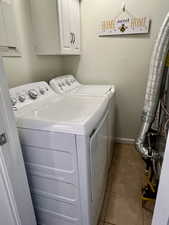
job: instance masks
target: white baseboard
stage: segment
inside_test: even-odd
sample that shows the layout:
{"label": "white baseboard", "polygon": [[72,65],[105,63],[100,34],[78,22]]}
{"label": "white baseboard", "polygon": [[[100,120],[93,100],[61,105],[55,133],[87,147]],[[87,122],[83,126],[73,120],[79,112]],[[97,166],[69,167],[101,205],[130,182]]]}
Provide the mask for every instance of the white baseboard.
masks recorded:
{"label": "white baseboard", "polygon": [[115,139],[115,143],[126,144],[134,144],[135,143],[135,139],[126,138],[116,137]]}

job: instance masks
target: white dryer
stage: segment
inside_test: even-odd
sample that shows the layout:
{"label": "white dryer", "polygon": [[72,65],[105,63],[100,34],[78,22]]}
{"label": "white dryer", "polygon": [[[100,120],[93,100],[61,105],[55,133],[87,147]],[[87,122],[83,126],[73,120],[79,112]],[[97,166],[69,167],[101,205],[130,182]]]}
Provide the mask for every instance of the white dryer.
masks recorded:
{"label": "white dryer", "polygon": [[67,97],[60,95],[56,95],[46,82],[38,82],[14,88],[10,90],[11,99],[16,118],[19,133],[26,167],[34,205],[37,217],[38,224],[53,225],[97,225],[98,220],[104,196],[107,171],[107,156],[108,120],[108,100],[102,97],[92,98]]}
{"label": "white dryer", "polygon": [[114,121],[115,113],[115,86],[113,85],[86,85],[80,84],[77,80],[73,75],[63,75],[65,76],[60,76],[53,79],[49,82],[54,91],[59,94],[70,96],[92,97],[104,97],[108,99],[109,103],[109,128],[108,149],[108,161],[109,167],[111,162],[114,146],[114,137],[115,119]]}

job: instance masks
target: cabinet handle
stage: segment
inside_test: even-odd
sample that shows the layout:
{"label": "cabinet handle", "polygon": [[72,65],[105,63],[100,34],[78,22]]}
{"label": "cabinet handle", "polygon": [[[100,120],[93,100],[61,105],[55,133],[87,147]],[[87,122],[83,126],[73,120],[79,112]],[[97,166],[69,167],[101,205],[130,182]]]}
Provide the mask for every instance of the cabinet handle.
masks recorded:
{"label": "cabinet handle", "polygon": [[71,38],[70,43],[73,44],[74,39],[73,34],[74,33],[70,32],[70,36]]}
{"label": "cabinet handle", "polygon": [[76,41],[76,37],[74,32],[73,34],[73,38],[74,36],[73,43],[74,45]]}

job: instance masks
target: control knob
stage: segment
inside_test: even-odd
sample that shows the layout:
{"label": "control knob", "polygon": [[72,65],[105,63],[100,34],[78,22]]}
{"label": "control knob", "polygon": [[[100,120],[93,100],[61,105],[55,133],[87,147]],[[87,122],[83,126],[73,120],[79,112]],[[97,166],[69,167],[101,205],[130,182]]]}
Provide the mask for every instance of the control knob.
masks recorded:
{"label": "control knob", "polygon": [[45,90],[42,88],[39,89],[40,94],[44,95],[45,94]]}
{"label": "control knob", "polygon": [[31,99],[36,99],[38,96],[38,92],[34,89],[32,89],[28,91],[28,94]]}
{"label": "control knob", "polygon": [[63,90],[63,83],[59,83],[58,85],[61,90]]}
{"label": "control knob", "polygon": [[20,95],[18,98],[20,102],[24,102],[25,100],[25,96],[24,95]]}
{"label": "control knob", "polygon": [[66,79],[66,83],[69,87],[71,85],[69,81],[67,80]]}
{"label": "control knob", "polygon": [[12,98],[11,96],[11,100],[12,106],[15,106],[17,102],[17,99],[16,98]]}

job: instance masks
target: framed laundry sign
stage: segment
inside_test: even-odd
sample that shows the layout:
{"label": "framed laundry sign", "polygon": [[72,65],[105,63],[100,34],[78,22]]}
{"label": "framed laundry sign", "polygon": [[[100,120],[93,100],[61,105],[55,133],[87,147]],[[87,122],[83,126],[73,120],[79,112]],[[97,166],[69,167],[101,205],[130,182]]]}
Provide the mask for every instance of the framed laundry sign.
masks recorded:
{"label": "framed laundry sign", "polygon": [[123,10],[122,11],[119,15],[114,18],[111,18],[102,20],[99,26],[99,31],[98,35],[101,36],[122,35],[139,34],[144,34],[149,33],[150,27],[150,20],[147,16],[137,17],[133,16],[127,9],[126,11],[126,6],[123,6]]}

